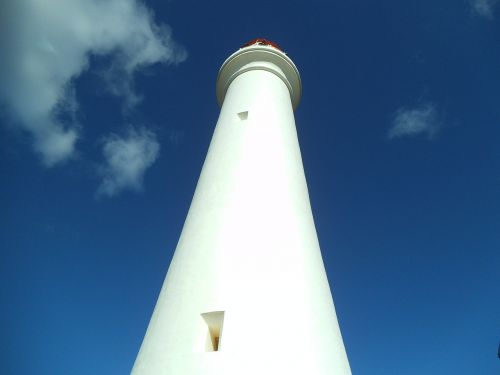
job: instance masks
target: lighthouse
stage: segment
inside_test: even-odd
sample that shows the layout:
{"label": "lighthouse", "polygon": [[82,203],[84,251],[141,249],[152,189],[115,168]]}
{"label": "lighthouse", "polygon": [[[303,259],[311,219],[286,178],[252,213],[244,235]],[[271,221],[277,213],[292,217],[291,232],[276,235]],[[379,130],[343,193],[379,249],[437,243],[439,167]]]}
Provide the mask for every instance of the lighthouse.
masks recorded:
{"label": "lighthouse", "polygon": [[295,125],[294,112],[300,102],[302,86],[299,73],[294,63],[277,44],[263,39],[256,39],[246,44],[227,58],[219,72],[216,85],[216,94],[221,110],[182,231],[156,305],[132,371],[132,375],[344,375],[351,374],[316,233]]}

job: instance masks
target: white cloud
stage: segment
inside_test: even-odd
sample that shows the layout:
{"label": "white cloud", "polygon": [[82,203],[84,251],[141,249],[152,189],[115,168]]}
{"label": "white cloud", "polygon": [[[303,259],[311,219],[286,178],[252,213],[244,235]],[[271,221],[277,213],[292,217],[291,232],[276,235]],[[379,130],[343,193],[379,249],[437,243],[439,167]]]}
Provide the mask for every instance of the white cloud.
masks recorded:
{"label": "white cloud", "polygon": [[32,136],[35,149],[45,165],[51,166],[66,160],[73,155],[80,132],[79,126],[75,120],[77,105],[72,82],[89,67],[91,56],[107,56],[110,64],[104,77],[112,93],[123,97],[127,105],[134,105],[141,97],[134,91],[133,74],[143,67],[157,63],[178,63],[186,58],[185,50],[176,45],[167,26],[155,24],[151,12],[137,0],[18,0],[0,2],[0,50],[2,54],[0,61],[0,99],[7,109],[12,122]]}
{"label": "white cloud", "polygon": [[388,135],[390,139],[408,136],[413,136],[422,134],[427,135],[429,139],[433,139],[436,136],[442,125],[437,111],[434,105],[427,103],[415,108],[401,108],[396,112],[392,126],[389,130]]}
{"label": "white cloud", "polygon": [[105,160],[105,164],[101,166],[100,173],[102,180],[97,192],[97,196],[106,196],[111,197],[126,189],[138,191],[142,190],[144,175],[146,171],[156,160],[159,154],[160,146],[154,133],[144,128],[135,129],[130,127],[127,134],[123,137],[113,134],[106,139],[103,146],[103,152]]}
{"label": "white cloud", "polygon": [[498,2],[498,0],[470,0],[471,5],[475,13],[481,16],[492,19],[494,15],[494,8],[495,6]]}

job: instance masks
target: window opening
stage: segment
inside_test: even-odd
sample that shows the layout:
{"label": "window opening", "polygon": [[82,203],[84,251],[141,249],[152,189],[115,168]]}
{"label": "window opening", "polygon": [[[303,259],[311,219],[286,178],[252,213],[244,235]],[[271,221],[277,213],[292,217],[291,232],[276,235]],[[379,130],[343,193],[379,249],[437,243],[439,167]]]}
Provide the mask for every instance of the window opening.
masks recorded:
{"label": "window opening", "polygon": [[205,343],[205,351],[209,352],[220,351],[222,330],[224,317],[224,311],[215,311],[213,312],[202,313],[201,315],[205,322],[207,327],[207,335]]}
{"label": "window opening", "polygon": [[245,112],[239,112],[238,115],[239,119],[243,121],[248,119],[248,111],[243,111]]}

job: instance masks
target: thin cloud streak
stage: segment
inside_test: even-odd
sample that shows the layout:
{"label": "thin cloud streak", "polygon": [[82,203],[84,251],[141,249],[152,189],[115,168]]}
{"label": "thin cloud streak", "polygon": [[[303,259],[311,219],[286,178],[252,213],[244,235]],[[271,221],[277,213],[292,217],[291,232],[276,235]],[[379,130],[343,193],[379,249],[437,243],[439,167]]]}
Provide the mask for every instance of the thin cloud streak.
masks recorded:
{"label": "thin cloud streak", "polygon": [[438,113],[434,105],[429,103],[413,108],[400,108],[395,114],[392,126],[388,132],[389,139],[421,135],[427,135],[428,139],[434,139],[442,126]]}
{"label": "thin cloud streak", "polygon": [[165,25],[156,25],[152,13],[141,3],[135,0],[45,0],[41,2],[36,0],[20,0],[3,3],[0,9],[0,50],[5,52],[0,60],[0,101],[6,109],[11,123],[31,136],[34,149],[46,167],[50,167],[74,157],[76,145],[81,133],[81,125],[76,120],[77,103],[73,85],[76,78],[89,68],[91,56],[106,56],[111,63],[102,76],[110,92],[123,98],[125,106],[134,106],[141,98],[134,88],[134,74],[143,68],[158,63],[179,63],[186,58],[186,51],[172,40],[170,29]]}
{"label": "thin cloud streak", "polygon": [[494,8],[498,2],[498,0],[472,0],[470,1],[473,11],[480,16],[491,19],[494,17]]}
{"label": "thin cloud streak", "polygon": [[97,197],[112,197],[124,190],[142,191],[143,185],[143,181],[146,170],[150,168],[157,159],[159,155],[160,147],[155,134],[151,131],[144,128],[130,128],[125,136],[120,136],[114,133],[105,139],[103,146],[104,163],[99,169],[99,173],[102,181],[97,191]]}

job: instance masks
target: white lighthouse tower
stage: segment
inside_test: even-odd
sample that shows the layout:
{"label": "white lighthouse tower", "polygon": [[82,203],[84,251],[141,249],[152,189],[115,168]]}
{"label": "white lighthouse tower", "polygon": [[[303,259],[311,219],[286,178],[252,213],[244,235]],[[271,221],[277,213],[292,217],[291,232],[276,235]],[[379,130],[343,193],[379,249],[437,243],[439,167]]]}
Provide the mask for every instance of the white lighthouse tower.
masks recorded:
{"label": "white lighthouse tower", "polygon": [[295,126],[294,113],[301,96],[301,83],[298,70],[290,58],[274,43],[257,38],[232,54],[221,67],[217,81],[217,97],[222,108],[181,235],[144,339],[132,371],[132,375],[341,375],[351,374],[316,234]]}

